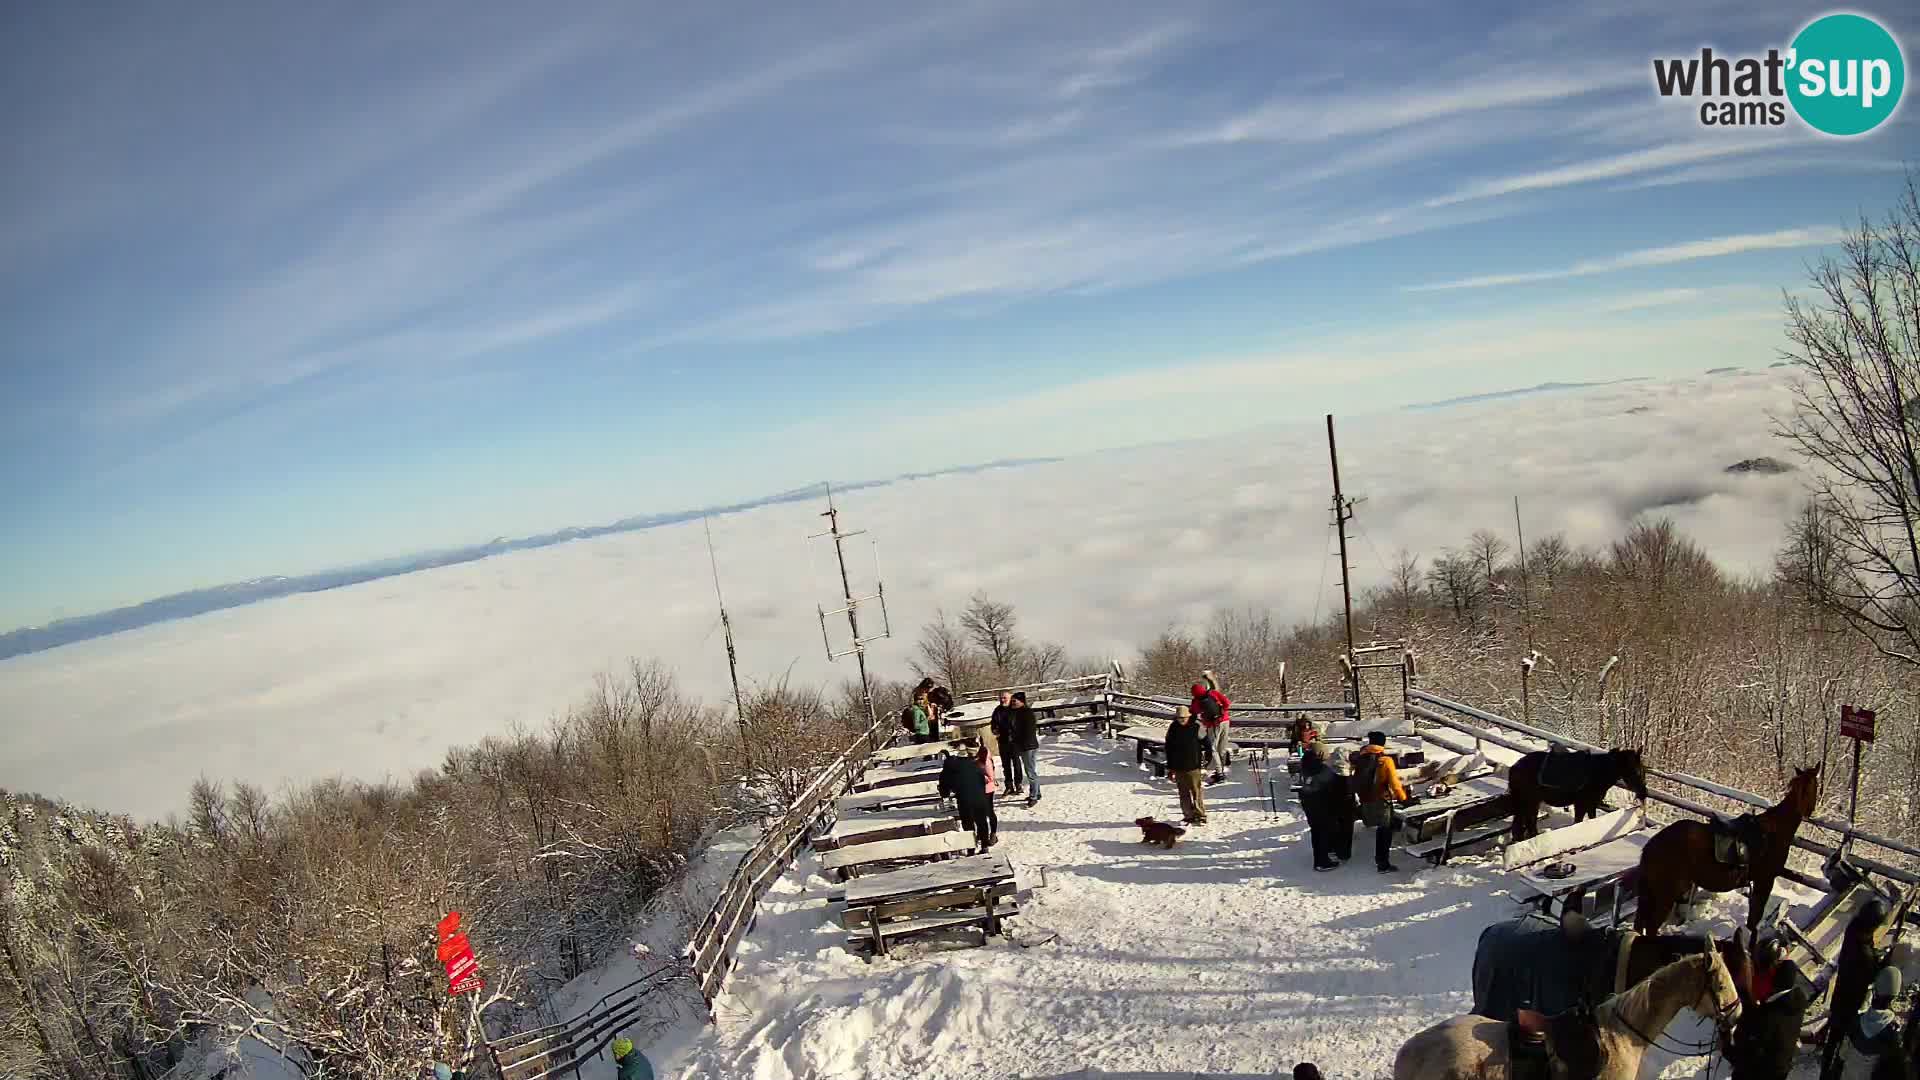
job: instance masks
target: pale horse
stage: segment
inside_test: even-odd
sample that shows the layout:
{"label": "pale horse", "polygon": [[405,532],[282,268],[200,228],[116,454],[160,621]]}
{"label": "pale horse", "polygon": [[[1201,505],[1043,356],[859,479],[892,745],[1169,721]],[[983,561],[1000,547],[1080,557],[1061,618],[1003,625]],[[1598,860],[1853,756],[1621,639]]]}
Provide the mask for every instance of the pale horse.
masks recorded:
{"label": "pale horse", "polygon": [[[1734,978],[1715,949],[1667,965],[1631,989],[1609,998],[1594,1010],[1598,1047],[1597,1080],[1634,1080],[1650,1042],[1661,1035],[1684,1006],[1714,1021],[1722,1039],[1740,1019],[1741,1005]],[[1402,1046],[1394,1062],[1393,1080],[1511,1080],[1507,1025],[1489,1018],[1472,1014],[1453,1017],[1414,1035]],[[1579,1080],[1555,1052],[1552,1074],[1555,1080]],[[1539,1024],[1544,1019],[1532,1013],[1530,1023]]]}

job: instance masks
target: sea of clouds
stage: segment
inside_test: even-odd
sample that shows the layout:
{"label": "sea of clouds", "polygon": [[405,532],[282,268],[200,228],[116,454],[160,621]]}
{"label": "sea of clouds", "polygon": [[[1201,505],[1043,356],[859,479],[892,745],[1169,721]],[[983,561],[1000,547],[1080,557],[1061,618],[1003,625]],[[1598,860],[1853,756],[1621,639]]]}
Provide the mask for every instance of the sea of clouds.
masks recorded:
{"label": "sea of clouds", "polygon": [[[726,667],[702,528],[697,522],[582,541],[205,615],[0,662],[0,785],[152,817],[178,810],[197,775],[280,787],[328,775],[400,779],[441,762],[447,748],[560,713],[629,657],[656,658],[675,669],[687,687],[716,704],[728,698]],[[1128,657],[1166,626],[1201,625],[1219,607],[1266,609],[1292,621],[1338,606],[1324,424],[1309,422],[1212,439],[1099,453],[1047,464],[941,477],[855,492],[840,500],[844,523],[876,539],[895,639],[871,647],[878,671],[904,676],[917,630],[941,607],[954,612],[977,590],[1017,604],[1023,633],[1066,643],[1073,655]],[[1767,371],[1637,383],[1339,421],[1343,486],[1361,502],[1351,557],[1359,589],[1380,582],[1398,547],[1430,556],[1482,526],[1512,536],[1514,496],[1520,497],[1529,540],[1560,530],[1574,543],[1606,543],[1639,513],[1669,514],[1728,570],[1764,570],[1801,495],[1800,475],[1726,474],[1729,463],[1764,454],[1792,460],[1769,431],[1790,405],[1783,372]],[[838,583],[817,505],[789,504],[717,518],[711,524],[745,675],[821,682],[852,675],[851,659],[827,663],[814,606],[837,607]],[[865,536],[847,544],[859,592],[869,589],[876,560]]]}

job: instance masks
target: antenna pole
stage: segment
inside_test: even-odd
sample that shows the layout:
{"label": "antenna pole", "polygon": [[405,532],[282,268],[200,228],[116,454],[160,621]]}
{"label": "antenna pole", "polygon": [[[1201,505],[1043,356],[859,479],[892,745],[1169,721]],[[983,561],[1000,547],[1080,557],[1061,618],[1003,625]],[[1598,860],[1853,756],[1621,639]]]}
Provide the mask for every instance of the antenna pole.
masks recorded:
{"label": "antenna pole", "polygon": [[1514,507],[1519,554],[1519,566],[1522,578],[1523,592],[1524,617],[1528,648],[1531,653],[1536,648],[1531,613],[1530,578],[1518,497],[1514,496]]}
{"label": "antenna pole", "polygon": [[[846,564],[843,545],[845,540],[860,533],[843,533],[839,528],[837,507],[833,504],[830,482],[826,485],[828,510],[819,515],[829,519],[829,530],[825,534],[833,539],[852,640],[850,651],[855,655],[859,670],[863,700],[871,726],[877,726],[877,719],[865,657],[866,639],[861,638],[856,608],[861,599],[854,597]],[[830,658],[836,655],[829,651]]]}
{"label": "antenna pole", "polygon": [[746,726],[744,705],[737,666],[737,654],[729,617],[724,605],[713,542],[708,518],[703,515],[703,528],[705,532],[722,624],[736,709],[737,723],[744,732]]}
{"label": "antenna pole", "polygon": [[[1345,629],[1346,657],[1350,667],[1356,662],[1353,640],[1351,593],[1347,541],[1344,525],[1353,515],[1352,502],[1342,497],[1333,416],[1327,413],[1326,420],[1334,494],[1333,509],[1338,534]],[[1356,703],[1358,689],[1356,676]]]}

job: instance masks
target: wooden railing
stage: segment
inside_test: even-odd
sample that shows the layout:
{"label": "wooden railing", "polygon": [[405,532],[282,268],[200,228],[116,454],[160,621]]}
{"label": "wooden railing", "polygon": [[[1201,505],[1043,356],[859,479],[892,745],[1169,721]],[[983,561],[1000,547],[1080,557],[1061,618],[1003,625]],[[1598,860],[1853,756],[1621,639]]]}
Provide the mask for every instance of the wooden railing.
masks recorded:
{"label": "wooden railing", "polygon": [[[1495,731],[1465,722],[1462,716],[1495,728],[1502,728],[1537,741],[1578,750],[1598,750],[1602,748],[1415,688],[1409,694],[1409,710],[1414,716],[1513,751],[1527,753],[1538,749]],[[1763,797],[1685,774],[1648,767],[1647,775],[1679,787],[1759,809],[1773,805]],[[1843,822],[1815,816],[1803,823],[1860,843],[1920,859],[1920,848],[1855,828]],[[1849,852],[1848,860],[1858,867],[1907,884],[1920,884],[1920,873],[1884,861]],[[1708,819],[1716,812],[1694,799],[1650,789],[1649,799]],[[1838,847],[1799,834],[1793,842],[1796,848],[1830,859]]]}
{"label": "wooden railing", "polygon": [[683,954],[712,1018],[714,1005],[734,964],[739,941],[750,930],[756,918],[758,902],[775,879],[785,870],[815,824],[860,775],[871,752],[890,740],[895,722],[890,712],[883,715],[817,775],[778,820],[769,823],[754,846],[741,859],[713,905],[694,932]]}

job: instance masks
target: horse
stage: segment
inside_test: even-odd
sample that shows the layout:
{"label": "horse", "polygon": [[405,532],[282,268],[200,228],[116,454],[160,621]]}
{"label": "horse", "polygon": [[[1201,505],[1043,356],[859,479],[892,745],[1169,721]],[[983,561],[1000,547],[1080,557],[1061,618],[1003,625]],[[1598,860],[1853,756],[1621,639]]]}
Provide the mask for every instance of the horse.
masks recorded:
{"label": "horse", "polygon": [[[1556,1080],[1592,1077],[1602,1080],[1634,1080],[1647,1048],[1663,1033],[1684,1006],[1713,1020],[1722,1040],[1740,1018],[1742,1007],[1738,985],[1718,950],[1705,950],[1663,967],[1636,986],[1605,1001],[1592,1012],[1590,1038],[1566,1017],[1549,1018],[1524,1011],[1517,1025],[1524,1031],[1544,1033],[1552,1059],[1551,1076]],[[1514,1075],[1508,1025],[1484,1016],[1468,1014],[1447,1019],[1412,1036],[1395,1055],[1393,1080],[1477,1080]]]}
{"label": "horse", "polygon": [[1667,964],[1701,952],[1711,943],[1742,987],[1751,983],[1750,965],[1744,941],[1718,941],[1701,935],[1667,934],[1642,935],[1620,928],[1591,928],[1572,933],[1556,921],[1536,914],[1490,925],[1480,935],[1472,965],[1472,1013],[1499,1021],[1512,1020],[1523,1005],[1545,1013],[1561,1013],[1582,1003],[1597,1002],[1638,985]]}
{"label": "horse", "polygon": [[1524,755],[1508,769],[1508,786],[1513,807],[1513,840],[1524,840],[1538,834],[1538,811],[1541,805],[1574,806],[1576,823],[1596,815],[1600,803],[1617,783],[1644,800],[1648,794],[1643,761],[1639,750],[1616,749],[1609,751],[1537,751]]}
{"label": "horse", "polygon": [[1633,876],[1637,902],[1635,929],[1647,934],[1665,924],[1677,903],[1695,886],[1713,892],[1726,892],[1748,883],[1751,887],[1746,925],[1750,933],[1757,932],[1775,881],[1784,868],[1799,824],[1816,810],[1819,796],[1819,766],[1797,770],[1780,803],[1750,818],[1747,859],[1743,862],[1726,862],[1715,855],[1716,835],[1725,828],[1697,820],[1683,820],[1664,827],[1646,843]]}

